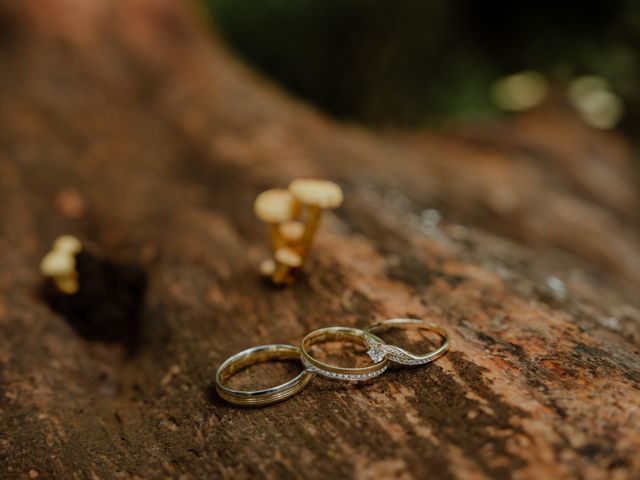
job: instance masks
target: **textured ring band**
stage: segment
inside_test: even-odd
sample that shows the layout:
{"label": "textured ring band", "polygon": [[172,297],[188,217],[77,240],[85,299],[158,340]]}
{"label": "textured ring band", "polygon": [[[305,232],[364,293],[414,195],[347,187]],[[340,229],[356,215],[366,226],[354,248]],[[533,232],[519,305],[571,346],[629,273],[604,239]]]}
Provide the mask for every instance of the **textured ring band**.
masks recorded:
{"label": "textured ring band", "polygon": [[388,362],[385,357],[369,366],[354,368],[334,366],[320,361],[311,356],[308,351],[309,347],[314,344],[332,341],[345,341],[366,346],[363,335],[365,333],[359,329],[347,327],[329,327],[316,330],[305,336],[301,343],[300,352],[300,357],[302,362],[309,371],[330,379],[354,381],[371,379],[383,373],[388,368]]}
{"label": "textured ring band", "polygon": [[233,389],[225,385],[225,381],[239,371],[253,364],[276,360],[299,359],[299,348],[290,345],[278,344],[259,346],[247,349],[232,356],[223,362],[217,370],[215,375],[216,389],[220,397],[233,404],[249,406],[264,406],[288,399],[303,390],[313,376],[305,369],[294,378],[280,385],[270,388],[251,391],[246,391]]}
{"label": "textured ring band", "polygon": [[[386,358],[394,362],[406,365],[419,365],[428,363],[438,358],[444,354],[449,347],[449,337],[447,331],[440,327],[432,323],[417,319],[411,319],[399,318],[397,319],[390,319],[375,323],[369,326],[364,329],[364,339],[367,345],[371,349],[369,355],[375,362],[381,358]],[[442,343],[436,350],[422,355],[415,355],[399,347],[387,344],[374,334],[398,326],[408,326],[433,332],[442,337]]]}

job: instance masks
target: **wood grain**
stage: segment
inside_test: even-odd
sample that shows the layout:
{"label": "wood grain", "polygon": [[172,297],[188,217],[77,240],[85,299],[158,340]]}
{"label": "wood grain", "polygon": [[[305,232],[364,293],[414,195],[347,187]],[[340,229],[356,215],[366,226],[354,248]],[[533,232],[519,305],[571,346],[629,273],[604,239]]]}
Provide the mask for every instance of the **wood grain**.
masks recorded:
{"label": "wood grain", "polygon": [[[0,467],[1,478],[594,478],[640,478],[640,279],[639,192],[628,145],[618,134],[589,131],[559,99],[533,113],[498,125],[441,132],[374,132],[355,125],[337,123],[290,97],[237,62],[183,4],[173,0],[94,1],[27,0],[0,4]],[[363,326],[375,319],[405,315],[427,318],[448,328],[453,339],[450,353],[427,368],[394,369],[372,384],[352,386],[315,379],[302,394],[284,403],[258,410],[236,409],[220,402],[211,391],[215,367],[231,353],[257,344],[299,341],[308,330],[333,324]],[[138,354],[131,359],[116,345],[85,340],[39,297],[38,262],[57,234],[74,233],[101,256],[143,268],[149,281],[142,317],[142,338]],[[255,267],[268,251],[265,230],[252,216],[252,200],[261,191],[307,174],[339,181],[347,193],[344,206],[325,219],[305,275],[292,288],[273,290],[259,282]]]}

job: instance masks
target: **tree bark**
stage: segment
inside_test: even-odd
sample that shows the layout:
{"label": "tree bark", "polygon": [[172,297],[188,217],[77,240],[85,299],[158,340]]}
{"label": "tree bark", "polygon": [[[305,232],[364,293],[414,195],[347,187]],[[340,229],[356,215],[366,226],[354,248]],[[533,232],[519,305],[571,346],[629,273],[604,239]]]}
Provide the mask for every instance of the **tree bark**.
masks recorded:
{"label": "tree bark", "polygon": [[[640,478],[640,279],[639,194],[629,147],[620,135],[588,130],[559,99],[530,114],[497,125],[442,132],[378,132],[330,120],[269,84],[232,58],[186,6],[173,0],[83,1],[27,0],[0,4],[0,467],[1,478],[334,478]],[[281,342],[297,344],[308,330],[331,325],[364,326],[374,320],[400,316],[422,317],[449,329],[453,343],[448,355],[423,368],[393,369],[373,383],[355,386],[316,379],[296,398],[262,409],[239,409],[223,403],[212,392],[214,370],[227,356],[254,345]],[[97,257],[144,270],[148,283],[140,318],[140,338],[135,354],[125,354],[119,345],[85,337],[43,300],[38,263],[58,234],[75,233]],[[325,218],[304,274],[288,289],[272,289],[259,282],[256,265],[268,254],[266,229],[252,215],[252,199],[265,188],[282,187],[299,175],[337,180],[345,188],[346,204]]]}

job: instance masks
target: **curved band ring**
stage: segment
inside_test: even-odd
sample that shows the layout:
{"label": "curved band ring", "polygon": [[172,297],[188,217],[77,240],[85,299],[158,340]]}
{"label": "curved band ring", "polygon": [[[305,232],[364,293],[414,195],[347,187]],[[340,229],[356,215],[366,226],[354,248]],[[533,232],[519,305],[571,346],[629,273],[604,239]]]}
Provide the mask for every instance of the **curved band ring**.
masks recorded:
{"label": "curved band ring", "polygon": [[268,405],[282,401],[295,395],[304,389],[313,376],[305,369],[294,378],[278,386],[259,390],[247,391],[233,389],[225,385],[226,380],[242,369],[255,364],[275,360],[299,359],[299,348],[290,345],[280,344],[258,346],[244,350],[230,357],[221,364],[217,370],[215,377],[216,389],[220,397],[229,402],[237,405],[254,406],[261,406]]}
{"label": "curved band ring", "polygon": [[[303,338],[300,349],[300,357],[302,362],[309,371],[319,375],[330,379],[351,381],[368,380],[381,374],[388,368],[388,362],[386,358],[379,359],[372,365],[365,367],[341,367],[325,363],[318,360],[311,356],[308,350],[310,346],[319,343],[334,341],[344,341],[361,345],[367,346],[364,339],[364,332],[360,329],[348,327],[329,327],[316,330],[310,333]],[[380,342],[384,342],[373,335]]]}
{"label": "curved band ring", "polygon": [[[389,319],[372,324],[364,329],[364,338],[365,342],[370,349],[369,354],[374,361],[378,361],[381,358],[385,358],[397,363],[407,365],[419,365],[428,363],[438,358],[444,354],[450,346],[449,337],[447,331],[433,323],[417,319],[411,319],[400,318],[396,319]],[[396,346],[387,344],[374,334],[399,326],[416,328],[433,332],[442,337],[442,343],[436,350],[422,355],[416,355]]]}

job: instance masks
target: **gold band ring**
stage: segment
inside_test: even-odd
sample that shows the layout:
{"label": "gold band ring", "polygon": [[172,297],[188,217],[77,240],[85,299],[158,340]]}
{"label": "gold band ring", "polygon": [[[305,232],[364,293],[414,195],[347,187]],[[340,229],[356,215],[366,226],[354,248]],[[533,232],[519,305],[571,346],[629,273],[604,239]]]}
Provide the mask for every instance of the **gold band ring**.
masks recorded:
{"label": "gold band ring", "polygon": [[[408,365],[419,365],[428,363],[443,355],[449,347],[449,337],[447,332],[442,328],[430,322],[417,319],[411,319],[400,318],[396,319],[390,319],[375,323],[369,326],[364,329],[364,339],[367,346],[370,350],[370,356],[375,362],[381,358],[385,358],[397,363]],[[378,333],[397,326],[406,327],[411,327],[433,332],[442,337],[442,344],[435,350],[426,354],[418,355],[409,352],[399,347],[393,345],[389,345],[373,334]]]}
{"label": "gold band ring", "polygon": [[354,368],[340,367],[328,364],[320,361],[311,356],[308,351],[309,347],[314,344],[332,341],[345,341],[361,345],[366,346],[363,335],[365,333],[359,329],[347,327],[329,327],[316,330],[305,336],[301,343],[300,352],[300,357],[302,362],[309,371],[330,379],[354,381],[359,380],[367,380],[375,377],[383,373],[388,368],[388,360],[384,358],[367,367]]}
{"label": "gold band ring", "polygon": [[220,397],[233,404],[249,406],[264,406],[285,400],[295,395],[305,388],[313,376],[305,369],[291,380],[275,387],[252,391],[235,390],[225,385],[225,381],[239,371],[253,364],[276,360],[299,359],[299,348],[290,345],[274,344],[254,347],[240,352],[230,357],[221,364],[215,374],[216,389]]}

